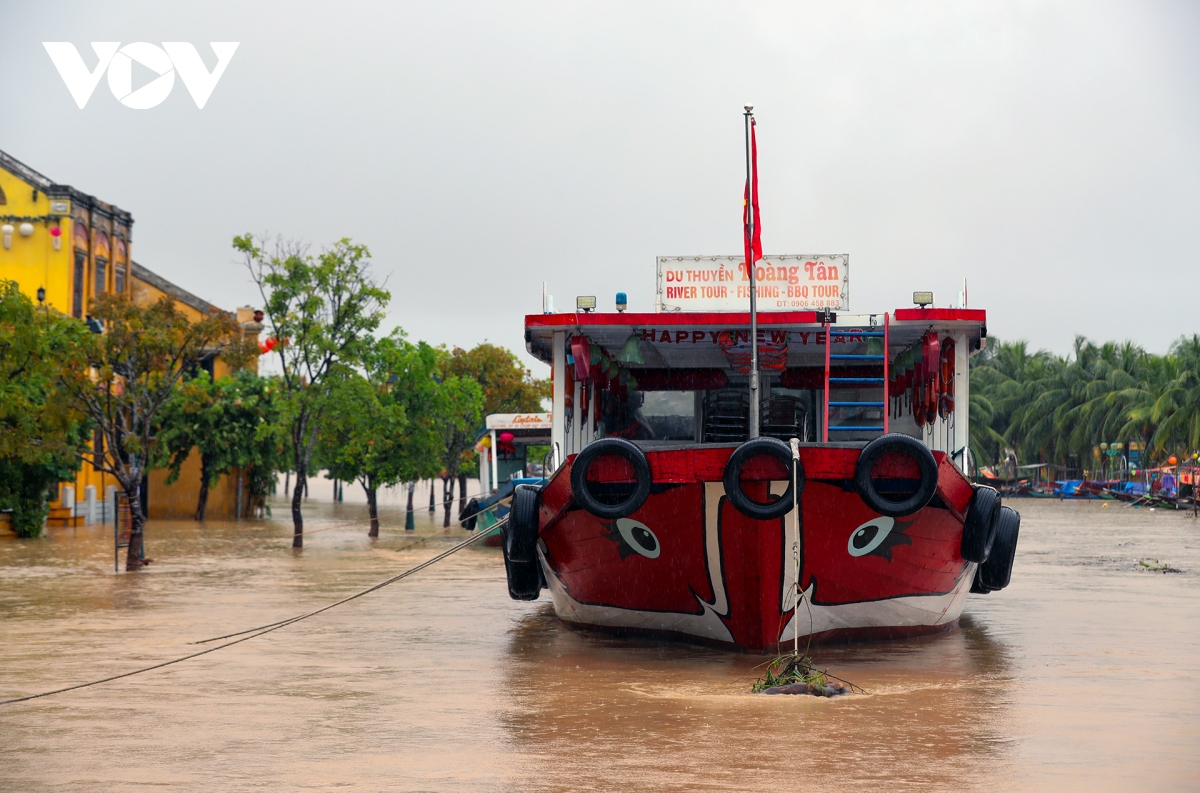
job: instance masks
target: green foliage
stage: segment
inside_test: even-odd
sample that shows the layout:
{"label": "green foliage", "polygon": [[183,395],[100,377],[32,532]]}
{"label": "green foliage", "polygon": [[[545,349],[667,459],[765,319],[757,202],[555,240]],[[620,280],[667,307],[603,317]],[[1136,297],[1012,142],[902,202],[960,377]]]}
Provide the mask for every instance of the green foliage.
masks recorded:
{"label": "green foliage", "polygon": [[502,347],[485,342],[469,350],[454,348],[444,361],[443,370],[447,376],[470,377],[480,385],[484,395],[483,414],[542,412],[542,401],[550,396],[548,381],[534,379],[531,372],[522,365],[519,358],[512,352]]}
{"label": "green foliage", "polygon": [[213,380],[206,372],[202,371],[182,384],[165,406],[160,417],[159,439],[170,457],[168,485],[178,479],[181,467],[195,447],[201,458],[201,486],[196,518],[203,520],[208,490],[233,469],[244,469],[250,475],[246,485],[251,497],[262,497],[268,493],[275,471],[287,448],[280,422],[282,407],[278,382],[246,371]]}
{"label": "green foliage", "polygon": [[361,481],[368,490],[400,482],[406,462],[404,444],[407,422],[403,404],[399,404],[381,387],[355,372],[340,369],[331,381],[329,397],[334,404],[327,412],[314,460],[328,471],[330,477],[344,481]]}
{"label": "green foliage", "polygon": [[[299,479],[307,475],[325,415],[331,404],[330,397],[336,370],[360,368],[369,356],[373,345],[372,335],[380,323],[391,294],[375,284],[370,275],[369,249],[344,238],[315,256],[295,243],[277,243],[272,254],[265,250],[264,244],[250,235],[235,237],[233,247],[244,255],[247,268],[260,290],[275,344],[272,352],[282,372],[280,380],[285,399],[286,422],[292,454],[291,467]],[[295,534],[294,545],[299,548],[303,522],[300,510],[300,488],[293,494],[292,513]]]}
{"label": "green foliage", "polygon": [[39,536],[48,511],[47,490],[53,483],[72,478],[80,466],[80,456],[86,448],[90,422],[60,385],[64,376],[86,369],[89,334],[83,324],[37,306],[11,282],[0,282],[0,508],[11,511],[12,527],[21,537]]}
{"label": "green foliage", "polygon": [[90,336],[80,347],[92,365],[64,372],[62,382],[80,410],[86,414],[101,433],[103,442],[91,454],[94,467],[114,476],[131,504],[131,536],[126,570],[139,570],[142,556],[142,531],[145,521],[139,496],[142,479],[148,471],[166,464],[167,456],[158,438],[159,415],[186,374],[197,370],[205,359],[220,354],[233,365],[252,354],[240,340],[234,316],[218,311],[192,321],[167,297],[145,306],[136,304],[123,295],[100,295],[92,304],[92,317],[104,325],[104,333]]}
{"label": "green foliage", "polygon": [[469,377],[451,376],[444,379],[438,389],[437,413],[442,445],[442,468],[451,479],[457,477],[465,461],[465,456],[473,448],[476,432],[483,418],[484,393],[479,384]]}
{"label": "green foliage", "polygon": [[1200,335],[1179,339],[1165,356],[1154,355],[1129,342],[1097,344],[1078,336],[1072,354],[1061,358],[1043,350],[1030,354],[1025,342],[1001,342],[991,339],[986,350],[971,361],[971,443],[982,463],[1000,461],[1006,448],[1014,449],[1022,462],[1037,461],[1084,468],[1092,464],[1095,448],[1102,442],[1140,443],[1154,459],[1163,459],[1172,454],[1187,455],[1200,448]]}
{"label": "green foliage", "polygon": [[442,443],[441,425],[444,399],[440,389],[439,370],[439,352],[424,342],[414,344],[407,341],[400,330],[374,344],[366,366],[369,380],[374,383],[384,404],[392,404],[403,411],[405,419],[403,430],[388,441],[388,453],[392,460],[395,478],[388,478],[388,483],[433,478],[441,469]]}

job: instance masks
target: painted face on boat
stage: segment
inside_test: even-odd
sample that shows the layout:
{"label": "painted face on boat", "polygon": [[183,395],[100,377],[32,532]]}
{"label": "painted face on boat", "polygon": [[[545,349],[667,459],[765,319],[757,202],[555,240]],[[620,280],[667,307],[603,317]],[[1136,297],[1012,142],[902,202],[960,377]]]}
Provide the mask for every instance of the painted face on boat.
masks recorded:
{"label": "painted face on boat", "polygon": [[847,551],[851,557],[874,555],[891,561],[893,547],[897,545],[909,545],[913,541],[903,532],[916,521],[900,522],[891,517],[883,516],[873,519],[861,525],[851,533],[847,546]]}
{"label": "painted face on boat", "polygon": [[804,544],[804,588],[814,584],[813,603],[842,604],[905,596],[941,594],[952,590],[965,566],[960,554],[961,525],[947,510],[927,507],[915,515],[899,519],[879,515],[868,508],[856,494],[841,487],[821,482],[809,482],[803,498]]}
{"label": "painted face on boat", "polygon": [[588,603],[629,609],[691,613],[701,610],[696,597],[712,598],[712,590],[705,560],[704,522],[701,484],[687,484],[656,491],[635,514],[615,520],[600,519],[581,509],[572,509],[557,523],[555,531],[543,537],[551,568],[569,593],[586,590]]}

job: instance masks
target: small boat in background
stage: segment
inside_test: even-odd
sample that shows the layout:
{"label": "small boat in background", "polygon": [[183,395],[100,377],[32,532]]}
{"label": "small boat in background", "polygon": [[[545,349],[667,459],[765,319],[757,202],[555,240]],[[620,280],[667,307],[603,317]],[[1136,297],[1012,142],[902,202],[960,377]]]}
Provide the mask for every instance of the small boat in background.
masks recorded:
{"label": "small boat in background", "polygon": [[[540,486],[546,482],[542,475],[551,441],[551,419],[549,413],[520,413],[516,414],[493,414],[486,417],[484,430],[475,446],[479,461],[480,496],[468,500],[458,516],[463,527],[469,530],[487,531],[508,514],[513,493],[518,485]],[[483,539],[482,544],[498,548],[502,541],[497,533]]]}

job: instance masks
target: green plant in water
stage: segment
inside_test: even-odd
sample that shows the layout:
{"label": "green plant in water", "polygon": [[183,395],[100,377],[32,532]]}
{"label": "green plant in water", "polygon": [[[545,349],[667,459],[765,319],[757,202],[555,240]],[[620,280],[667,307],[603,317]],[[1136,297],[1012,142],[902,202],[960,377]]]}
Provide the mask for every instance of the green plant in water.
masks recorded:
{"label": "green plant in water", "polygon": [[767,663],[765,676],[756,680],[751,689],[753,693],[760,693],[768,688],[796,683],[811,684],[824,688],[827,682],[826,672],[818,670],[810,657],[793,654],[784,654]]}
{"label": "green plant in water", "polygon": [[[794,653],[789,653],[775,658],[759,668],[766,668],[764,676],[756,680],[751,687],[751,693],[763,693],[773,688],[795,685],[801,685],[807,688],[807,693],[827,697],[854,691],[865,693],[862,688],[817,668],[811,657]],[[769,692],[772,693],[806,693],[803,691]]]}

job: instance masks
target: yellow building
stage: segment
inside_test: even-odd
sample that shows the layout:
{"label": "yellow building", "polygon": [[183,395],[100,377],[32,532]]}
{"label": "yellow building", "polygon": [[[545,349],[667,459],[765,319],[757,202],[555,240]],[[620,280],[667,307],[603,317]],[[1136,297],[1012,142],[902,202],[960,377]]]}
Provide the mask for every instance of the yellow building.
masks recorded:
{"label": "yellow building", "polygon": [[[140,304],[152,303],[164,295],[171,297],[180,311],[194,320],[218,308],[131,260],[131,234],[133,219],[130,213],[74,188],[54,182],[0,150],[0,279],[16,282],[25,294],[68,316],[86,321],[90,302],[105,292],[125,294]],[[85,462],[75,481],[61,485],[51,511],[50,525],[76,524],[88,520],[111,519],[112,501],[107,496],[115,481]],[[179,480],[171,486],[164,485],[165,471],[152,472],[144,489],[149,518],[190,517],[195,511],[199,485],[199,457],[193,453],[183,467]],[[249,497],[243,492],[240,511],[238,501],[240,471],[232,473],[210,490],[206,515],[215,519],[249,514]],[[262,326],[254,320],[253,309],[239,308],[237,318],[248,338],[255,339]],[[230,373],[222,361],[214,355],[203,366],[216,378]]]}

